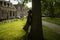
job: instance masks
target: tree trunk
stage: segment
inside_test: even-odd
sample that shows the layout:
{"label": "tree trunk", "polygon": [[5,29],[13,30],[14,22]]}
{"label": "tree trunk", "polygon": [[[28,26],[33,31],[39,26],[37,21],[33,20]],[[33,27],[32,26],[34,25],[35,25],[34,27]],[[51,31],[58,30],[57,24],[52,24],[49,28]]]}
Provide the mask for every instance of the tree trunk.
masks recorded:
{"label": "tree trunk", "polygon": [[42,28],[42,24],[41,11],[41,5],[40,0],[32,0],[32,21],[31,34],[31,40],[43,40],[43,33]]}
{"label": "tree trunk", "polygon": [[53,2],[50,2],[50,13],[49,13],[51,18],[55,17],[54,16],[54,13]]}

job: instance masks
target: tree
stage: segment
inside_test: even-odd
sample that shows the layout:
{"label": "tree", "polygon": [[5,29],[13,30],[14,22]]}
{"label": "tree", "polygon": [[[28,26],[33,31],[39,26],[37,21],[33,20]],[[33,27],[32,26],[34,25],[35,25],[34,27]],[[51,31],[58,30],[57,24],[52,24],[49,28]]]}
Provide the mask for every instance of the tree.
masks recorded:
{"label": "tree", "polygon": [[28,10],[29,9],[27,5],[25,5],[24,8],[26,10]]}
{"label": "tree", "polygon": [[32,16],[33,14],[32,18],[32,22],[31,33],[31,40],[43,40],[43,36],[42,25],[41,12],[41,2],[40,1],[42,0],[32,0]]}
{"label": "tree", "polygon": [[43,12],[47,14],[51,17],[54,17],[54,10],[55,0],[42,0],[44,4],[42,7],[44,6],[43,10],[44,8],[44,12],[42,9]]}
{"label": "tree", "polygon": [[42,4],[42,10],[41,10],[43,14],[46,14],[51,17],[57,17],[55,15],[60,13],[60,8],[59,4],[60,6],[60,1],[58,0],[42,0],[41,6]]}
{"label": "tree", "polygon": [[43,40],[43,33],[42,28],[42,24],[41,11],[41,0],[32,0],[32,23],[31,27],[32,25],[31,29],[31,33],[30,31],[31,35],[31,38],[29,39],[34,40]]}
{"label": "tree", "polygon": [[50,2],[50,12],[49,13],[50,17],[54,17],[54,9],[53,2]]}

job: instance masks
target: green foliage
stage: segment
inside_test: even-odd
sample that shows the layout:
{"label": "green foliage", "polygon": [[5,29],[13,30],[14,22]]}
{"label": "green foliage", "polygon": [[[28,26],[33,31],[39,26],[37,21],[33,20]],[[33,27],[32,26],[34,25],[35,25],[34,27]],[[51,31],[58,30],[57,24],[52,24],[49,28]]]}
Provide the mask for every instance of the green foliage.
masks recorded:
{"label": "green foliage", "polygon": [[23,3],[27,3],[33,1],[31,0],[17,0],[18,2]]}
{"label": "green foliage", "polygon": [[58,13],[60,13],[60,3],[56,2],[54,6],[54,7],[55,12],[54,10],[55,14]]}
{"label": "green foliage", "polygon": [[17,0],[20,4],[22,7],[23,8],[29,9],[28,8],[28,6],[27,8],[26,3],[33,1],[31,0]]}
{"label": "green foliage", "polygon": [[28,10],[29,9],[27,5],[25,5],[24,8],[26,10]]}
{"label": "green foliage", "polygon": [[60,0],[57,0],[55,1],[60,3]]}
{"label": "green foliage", "polygon": [[48,2],[54,2],[56,0],[45,0]]}
{"label": "green foliage", "polygon": [[[58,2],[55,0],[42,0],[41,5],[41,9],[42,13],[47,14],[51,15],[50,14],[52,15],[50,16],[56,15],[54,14],[60,13],[60,2]],[[60,0],[58,0],[58,1],[59,1]]]}

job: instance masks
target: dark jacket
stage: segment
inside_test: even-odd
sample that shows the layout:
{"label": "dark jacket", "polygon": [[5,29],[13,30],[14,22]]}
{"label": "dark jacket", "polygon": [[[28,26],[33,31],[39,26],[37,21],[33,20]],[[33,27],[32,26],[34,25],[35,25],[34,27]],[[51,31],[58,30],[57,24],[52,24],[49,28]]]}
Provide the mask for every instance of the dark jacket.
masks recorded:
{"label": "dark jacket", "polygon": [[27,22],[31,25],[32,19],[32,11],[30,9],[28,12]]}

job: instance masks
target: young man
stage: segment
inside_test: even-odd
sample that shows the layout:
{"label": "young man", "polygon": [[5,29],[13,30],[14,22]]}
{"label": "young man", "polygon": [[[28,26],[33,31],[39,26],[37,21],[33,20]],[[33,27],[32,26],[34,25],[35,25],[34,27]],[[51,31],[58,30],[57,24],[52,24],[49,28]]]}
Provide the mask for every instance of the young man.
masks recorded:
{"label": "young man", "polygon": [[32,20],[31,21],[32,17],[32,10],[29,10],[28,12],[27,21],[24,27],[25,28],[23,28],[26,33],[28,32],[29,26],[31,26],[31,22]]}

